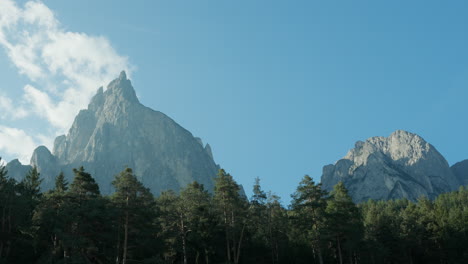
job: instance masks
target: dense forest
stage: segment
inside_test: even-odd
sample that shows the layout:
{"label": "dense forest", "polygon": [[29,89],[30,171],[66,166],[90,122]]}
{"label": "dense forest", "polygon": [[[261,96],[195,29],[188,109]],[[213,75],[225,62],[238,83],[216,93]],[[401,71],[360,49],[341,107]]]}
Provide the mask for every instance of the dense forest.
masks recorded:
{"label": "dense forest", "polygon": [[63,174],[57,175],[54,189],[46,192],[40,190],[41,176],[34,167],[20,183],[9,177],[5,167],[0,166],[0,263],[185,263],[400,263],[468,263],[468,190],[462,187],[457,191],[440,195],[433,201],[422,198],[415,203],[407,200],[383,201],[371,201],[355,205],[341,182],[329,193],[325,191],[306,174],[293,194],[291,203],[286,209],[280,202],[280,198],[270,192],[263,191],[258,178],[254,181],[252,198],[245,197],[231,175],[221,169],[215,180],[216,184],[213,193],[208,192],[203,186],[195,182],[189,185],[178,194],[168,191],[155,198],[139,181],[129,167],[116,176],[113,182],[115,192],[109,196],[102,196],[93,177],[82,168],[74,169],[74,180],[68,184]]}

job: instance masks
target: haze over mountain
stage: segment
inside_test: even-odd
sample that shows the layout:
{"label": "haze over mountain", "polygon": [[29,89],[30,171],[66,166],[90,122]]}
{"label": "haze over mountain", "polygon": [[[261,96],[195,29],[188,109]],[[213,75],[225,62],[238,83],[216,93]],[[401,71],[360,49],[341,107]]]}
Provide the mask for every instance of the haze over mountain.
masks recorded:
{"label": "haze over mountain", "polygon": [[361,202],[369,199],[382,200],[404,198],[415,200],[422,196],[433,198],[441,193],[455,190],[461,185],[466,184],[467,177],[462,176],[464,170],[461,166],[455,165],[458,170],[452,171],[446,160],[435,148],[418,135],[398,129],[388,137],[371,137],[364,142],[360,141],[356,142],[355,148],[351,149],[346,156],[332,165],[328,165],[323,168],[323,174],[321,179],[323,186],[326,190],[331,190],[336,183],[343,181],[354,201]]}
{"label": "haze over mountain", "polygon": [[200,138],[196,138],[188,131],[164,114],[146,107],[140,103],[132,85],[123,71],[119,77],[111,82],[105,91],[101,87],[91,101],[87,109],[80,111],[67,135],[60,136],[55,139],[53,152],[43,146],[36,148],[31,159],[31,166],[23,165],[16,159],[6,164],[10,175],[18,180],[22,179],[26,171],[32,166],[36,166],[44,179],[42,189],[49,189],[53,187],[55,177],[62,171],[70,181],[72,176],[72,168],[84,166],[85,170],[91,173],[99,185],[102,193],[107,194],[112,192],[111,183],[115,175],[121,171],[127,166],[132,168],[143,184],[156,194],[169,189],[177,191],[189,183],[196,181],[205,185],[208,190],[212,190],[214,186],[213,180],[219,167],[215,164],[209,144],[204,146]]}

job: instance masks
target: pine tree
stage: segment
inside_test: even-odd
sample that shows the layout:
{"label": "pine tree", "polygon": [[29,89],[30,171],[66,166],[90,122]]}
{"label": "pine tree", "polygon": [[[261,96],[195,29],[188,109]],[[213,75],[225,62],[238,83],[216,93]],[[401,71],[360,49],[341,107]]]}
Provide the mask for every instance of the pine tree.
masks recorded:
{"label": "pine tree", "polygon": [[288,222],[288,218],[286,209],[282,206],[280,201],[280,197],[269,192],[267,195],[266,207],[267,215],[267,225],[268,235],[266,236],[267,244],[269,245],[271,254],[271,263],[280,263],[285,262],[281,260],[285,257],[281,254],[287,246],[288,240],[287,234],[289,229]]}
{"label": "pine tree", "polygon": [[40,198],[41,194],[40,186],[43,180],[43,179],[40,178],[40,174],[37,169],[38,168],[34,166],[27,174],[21,183],[23,185],[25,192],[26,195],[30,197],[33,202],[32,207],[34,208],[37,204]]}
{"label": "pine tree", "polygon": [[323,264],[323,247],[325,223],[326,219],[325,213],[327,192],[321,189],[321,184],[315,184],[314,180],[306,174],[297,188],[296,192],[292,196],[293,199],[291,208],[294,214],[294,219],[300,234],[306,235],[305,240],[310,241],[312,250],[316,258],[318,258],[319,263]]}
{"label": "pine tree", "polygon": [[248,234],[250,234],[250,250],[257,252],[253,258],[248,261],[251,262],[264,262],[271,257],[270,251],[272,249],[269,245],[271,241],[269,241],[269,221],[266,203],[267,201],[267,197],[266,193],[262,189],[260,184],[260,180],[257,176],[254,181],[253,190],[253,194],[250,200],[250,204],[248,210]]}
{"label": "pine tree", "polygon": [[69,191],[71,195],[76,196],[79,200],[83,199],[94,198],[98,197],[100,194],[99,187],[90,173],[85,172],[84,168],[80,167],[79,169],[73,169],[74,174],[74,178]]}
{"label": "pine tree", "polygon": [[239,194],[240,188],[231,175],[227,173],[221,168],[215,181],[214,201],[225,230],[225,238],[227,258],[228,263],[239,263],[242,244],[244,237],[245,228],[247,223],[246,220],[246,202]]}
{"label": "pine tree", "polygon": [[265,205],[265,204],[267,197],[266,193],[261,189],[260,183],[260,179],[257,177],[255,180],[253,188],[253,195],[250,200],[251,204],[258,205]]}
{"label": "pine tree", "polygon": [[108,202],[100,196],[99,187],[92,176],[85,171],[83,167],[79,169],[73,169],[74,174],[74,178],[67,193],[67,198],[66,205],[63,209],[63,213],[66,217],[66,225],[65,230],[60,239],[64,244],[63,257],[66,262],[107,262],[104,252],[107,245],[104,241],[108,240],[107,235],[111,228],[109,224],[112,215],[109,211]]}
{"label": "pine tree", "polygon": [[55,188],[45,193],[43,200],[37,208],[34,216],[34,220],[40,228],[39,229],[39,234],[41,246],[43,249],[42,257],[49,259],[51,262],[58,261],[64,257],[64,247],[63,238],[68,236],[68,226],[73,220],[66,210],[69,210],[71,200],[67,193],[68,187],[62,171],[55,179]]}
{"label": "pine tree", "polygon": [[133,173],[132,169],[127,168],[117,175],[112,183],[116,191],[112,196],[111,200],[116,205],[119,214],[118,233],[121,234],[120,230],[123,229],[123,240],[118,234],[117,243],[117,247],[118,253],[116,259],[116,264],[120,263],[124,264],[128,263],[129,255],[134,260],[140,259],[144,256],[129,253],[129,248],[137,248],[145,245],[138,245],[138,238],[143,236],[152,230],[144,229],[148,227],[148,223],[151,223],[151,212],[153,212],[154,199],[149,189],[143,186],[142,184]]}
{"label": "pine tree", "polygon": [[328,216],[328,227],[327,227],[329,234],[332,238],[332,240],[338,254],[338,259],[340,264],[344,263],[344,248],[346,248],[351,264],[356,258],[357,247],[362,235],[362,229],[363,231],[361,216],[359,211],[349,195],[347,190],[342,182],[339,182],[334,188],[331,193],[331,197],[327,201],[326,212]]}
{"label": "pine tree", "polygon": [[13,263],[30,262],[33,256],[34,250],[31,239],[33,228],[31,218],[34,203],[31,201],[31,197],[23,184],[19,184],[13,179],[8,177],[6,168],[3,166],[0,157],[0,263]]}
{"label": "pine tree", "polygon": [[180,237],[179,233],[180,229],[178,224],[179,222],[179,215],[177,211],[177,205],[179,198],[172,189],[167,191],[162,192],[160,196],[156,199],[157,217],[156,221],[160,227],[160,231],[157,238],[163,241],[164,247],[163,251],[161,255],[165,262],[169,263],[173,263],[177,257],[178,251],[178,244]]}
{"label": "pine tree", "polygon": [[11,247],[10,248],[12,236],[11,238],[12,231],[11,226],[12,205],[15,198],[14,182],[10,180],[7,176],[7,172],[6,167],[2,165],[0,157],[0,211],[1,215],[0,224],[0,231],[2,235],[0,237],[0,261],[4,260],[8,257]]}
{"label": "pine tree", "polygon": [[[176,204],[176,209],[178,216],[178,225],[179,235],[182,243],[183,263],[198,263],[200,258],[200,253],[204,254],[206,262],[209,262],[211,248],[209,245],[212,239],[213,217],[211,208],[211,199],[209,193],[204,189],[203,185],[196,182],[194,182],[182,190]],[[189,261],[190,249],[192,249],[195,256],[190,257],[195,261]]]}
{"label": "pine tree", "polygon": [[63,172],[59,172],[61,173],[56,177],[55,181],[55,185],[54,192],[63,193],[67,191],[68,189],[68,183],[66,180]]}

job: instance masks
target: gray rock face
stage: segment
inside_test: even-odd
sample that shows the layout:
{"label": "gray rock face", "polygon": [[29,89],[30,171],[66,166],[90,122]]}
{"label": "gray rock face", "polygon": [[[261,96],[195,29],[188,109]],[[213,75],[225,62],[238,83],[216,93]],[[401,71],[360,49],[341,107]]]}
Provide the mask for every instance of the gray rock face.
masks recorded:
{"label": "gray rock face", "polygon": [[45,147],[39,147],[34,153],[30,164],[37,166],[39,171],[44,178],[48,178],[45,188],[52,188],[55,176],[62,170],[70,182],[72,175],[71,169],[84,166],[85,170],[91,173],[98,183],[102,193],[108,194],[113,191],[111,183],[115,175],[128,166],[133,169],[137,176],[154,194],[158,194],[162,191],[171,189],[176,191],[195,180],[205,185],[208,190],[212,190],[214,186],[213,178],[216,176],[218,168],[211,155],[211,151],[205,149],[198,139],[167,116],[142,105],[139,101],[131,84],[123,71],[119,77],[109,84],[105,92],[101,87],[92,99],[87,109],[80,111],[67,135],[60,136],[55,139],[53,156]]}
{"label": "gray rock face", "polygon": [[43,181],[40,189],[49,189],[53,187],[55,183],[55,178],[60,172],[60,167],[57,158],[44,146],[38,146],[34,151],[30,161],[30,167],[34,166],[38,168],[38,170],[41,174]]}
{"label": "gray rock face", "polygon": [[460,184],[464,186],[468,186],[468,160],[464,160],[462,161],[457,163],[451,166],[451,169],[453,173],[457,178],[459,180]]}
{"label": "gray rock face", "polygon": [[323,174],[321,179],[324,189],[331,190],[339,181],[343,181],[354,201],[361,202],[369,199],[382,200],[404,198],[415,200],[421,196],[433,198],[439,194],[457,189],[460,183],[450,169],[446,160],[435,148],[419,136],[402,130],[397,130],[388,137],[371,137],[364,142],[359,141],[355,144],[355,148],[351,149],[346,156],[338,161],[333,165],[328,165],[323,168]]}
{"label": "gray rock face", "polygon": [[24,178],[27,173],[32,169],[32,166],[28,165],[24,165],[17,159],[15,159],[11,161],[6,165],[6,169],[8,173],[8,177],[12,178],[19,182],[20,181]]}

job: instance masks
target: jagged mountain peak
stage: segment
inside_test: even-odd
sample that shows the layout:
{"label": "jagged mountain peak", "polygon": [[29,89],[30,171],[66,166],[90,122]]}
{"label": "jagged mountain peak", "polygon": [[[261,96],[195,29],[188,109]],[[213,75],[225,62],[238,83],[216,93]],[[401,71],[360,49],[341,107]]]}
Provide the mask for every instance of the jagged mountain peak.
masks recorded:
{"label": "jagged mountain peak", "polygon": [[45,159],[46,158],[48,159],[53,156],[52,154],[47,147],[43,146],[38,146],[33,152],[33,154],[31,158],[30,163],[33,166],[37,166],[37,164],[41,162],[41,159]]}
{"label": "jagged mountain peak", "polygon": [[119,75],[119,79],[122,80],[127,80],[127,76],[125,70],[122,70]]}
{"label": "jagged mountain peak", "polygon": [[[127,77],[125,71],[122,71],[119,76],[119,77],[115,79],[108,84],[107,89],[103,94],[106,100],[114,99],[112,103],[116,103],[120,101],[127,101],[133,103],[139,103],[136,93],[130,81]],[[99,90],[97,94],[99,96]]]}
{"label": "jagged mountain peak", "polygon": [[31,164],[36,165],[43,176],[47,177],[45,182],[50,185],[57,174],[63,171],[67,177],[71,178],[71,169],[82,166],[95,177],[103,193],[112,193],[111,183],[115,175],[127,166],[132,168],[141,181],[156,194],[169,189],[177,191],[189,183],[197,181],[203,184],[211,191],[214,186],[213,179],[216,175],[218,168],[212,157],[211,148],[204,148],[202,140],[196,138],[189,132],[163,113],[153,110],[139,103],[134,89],[125,72],[121,72],[119,77],[109,83],[105,91],[101,86],[90,102],[87,109],[81,110],[75,119],[67,135],[60,136],[55,139],[53,155],[44,147],[39,147],[35,152]]}
{"label": "jagged mountain peak", "polygon": [[386,156],[391,159],[405,164],[410,165],[417,163],[422,158],[426,155],[434,153],[434,155],[441,156],[433,146],[426,142],[423,138],[416,134],[402,130],[398,130],[385,137],[378,136],[369,138],[365,141],[359,141],[355,143],[355,148],[351,149],[344,158],[354,161],[358,166],[366,163],[368,159],[369,155],[377,155]]}
{"label": "jagged mountain peak", "polygon": [[406,198],[414,200],[423,195],[431,198],[442,192],[449,191],[458,188],[459,182],[451,171],[445,158],[430,144],[426,142],[423,138],[416,134],[401,130],[397,130],[387,137],[372,137],[364,141],[358,141],[343,159],[338,160],[335,164],[324,166],[322,177],[322,183],[325,189],[331,190],[335,184],[340,181],[344,182],[354,200],[358,202],[370,199],[383,199]]}

